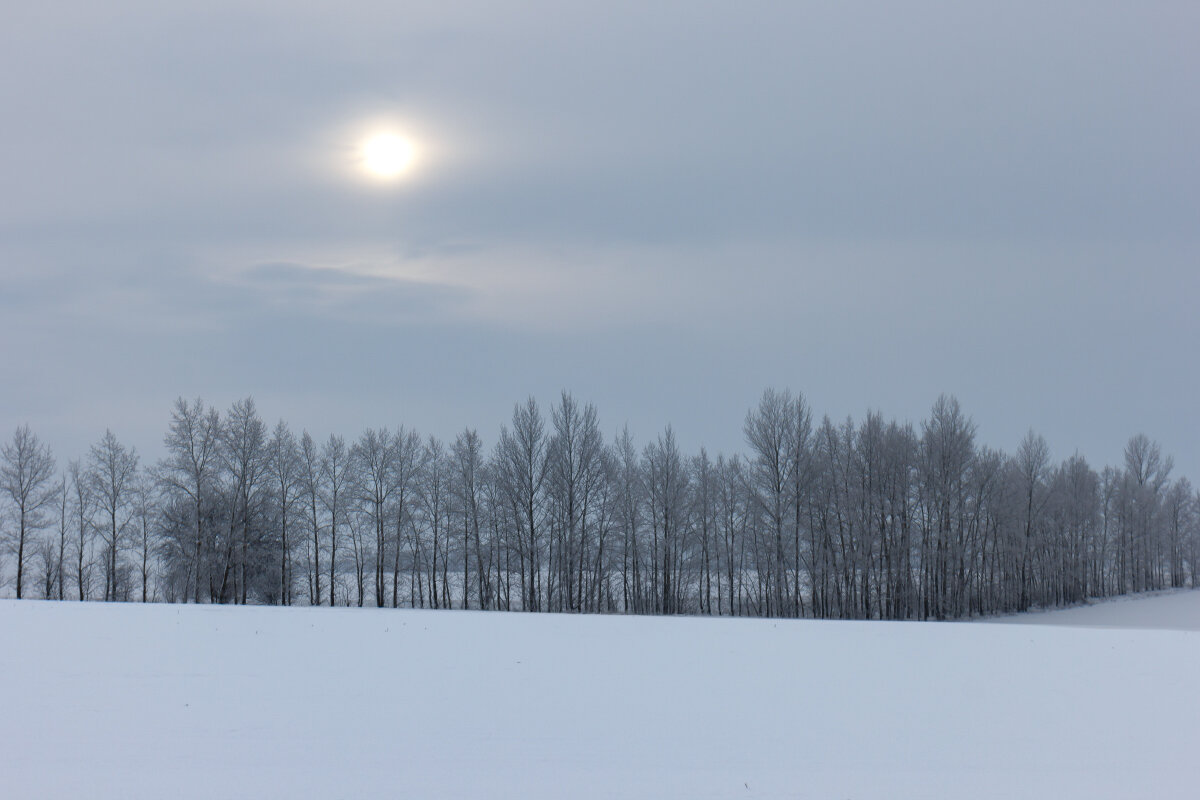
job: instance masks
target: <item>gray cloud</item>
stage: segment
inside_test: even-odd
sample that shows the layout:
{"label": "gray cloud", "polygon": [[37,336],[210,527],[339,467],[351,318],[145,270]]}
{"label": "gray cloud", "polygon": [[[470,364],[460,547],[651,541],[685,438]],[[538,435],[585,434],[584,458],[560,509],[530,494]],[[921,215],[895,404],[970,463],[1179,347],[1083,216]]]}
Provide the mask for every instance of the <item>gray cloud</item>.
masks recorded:
{"label": "gray cloud", "polygon": [[[330,13],[324,3],[121,3],[20,7],[0,33],[0,175],[0,333],[3,337],[0,425],[29,418],[74,453],[84,433],[126,419],[130,436],[153,448],[173,396],[200,393],[222,403],[249,392],[287,414],[375,425],[399,413],[437,432],[500,421],[512,400],[569,386],[647,435],[671,418],[685,438],[735,449],[742,412],[765,384],[791,384],[836,416],[873,406],[916,420],[940,391],[957,392],[991,443],[1010,447],[1030,424],[1044,431],[1062,456],[1075,449],[1112,461],[1125,437],[1142,427],[1175,450],[1180,466],[1200,478],[1200,439],[1186,400],[1200,388],[1189,369],[1200,244],[1200,111],[1193,37],[1200,15],[1193,3],[966,6],[947,2],[858,7],[835,3],[617,3],[569,8],[556,4],[357,3]],[[359,126],[377,116],[398,119],[428,146],[429,164],[409,183],[386,190],[363,184],[346,167]]]}

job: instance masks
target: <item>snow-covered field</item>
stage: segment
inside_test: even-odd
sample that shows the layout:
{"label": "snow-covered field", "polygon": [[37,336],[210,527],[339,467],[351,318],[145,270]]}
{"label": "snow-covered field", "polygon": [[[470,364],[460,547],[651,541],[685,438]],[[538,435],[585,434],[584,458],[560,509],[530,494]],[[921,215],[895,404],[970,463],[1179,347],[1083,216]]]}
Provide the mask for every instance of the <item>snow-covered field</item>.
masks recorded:
{"label": "snow-covered field", "polygon": [[1168,591],[1154,594],[1122,596],[1094,602],[1089,605],[1066,609],[999,617],[991,621],[1006,623],[1171,630],[1200,631],[1200,591]]}
{"label": "snow-covered field", "polygon": [[[1200,591],[1043,615],[1036,621],[1089,624],[1091,614],[1128,626],[1139,613],[1145,626],[1112,628],[980,624],[802,622],[409,611],[153,606],[0,601],[0,796],[18,798],[705,798],[1111,798],[1196,796],[1200,774]],[[1156,608],[1165,602],[1192,623],[1154,631]]]}

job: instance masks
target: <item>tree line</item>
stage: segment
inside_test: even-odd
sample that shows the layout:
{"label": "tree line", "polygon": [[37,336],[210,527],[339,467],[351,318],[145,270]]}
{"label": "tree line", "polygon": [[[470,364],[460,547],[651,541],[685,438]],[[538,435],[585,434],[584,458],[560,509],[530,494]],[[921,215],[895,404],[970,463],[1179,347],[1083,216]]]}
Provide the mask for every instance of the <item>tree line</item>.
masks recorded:
{"label": "tree line", "polygon": [[172,410],[161,461],[146,465],[110,431],[61,473],[49,448],[25,425],[0,450],[4,560],[0,573],[18,597],[82,600],[339,605],[657,614],[694,614],[873,619],[944,619],[1075,603],[1088,597],[1196,585],[1200,557],[1200,495],[1185,478],[1171,479],[1172,461],[1143,434],[1129,439],[1123,465],[1095,470],[1078,453],[1056,464],[1044,439],[1031,431],[1011,455],[976,443],[974,425],[953,397],[940,397],[918,428],[869,413],[861,420],[816,420],[803,396],[769,389],[744,418],[745,454],[683,454],[670,427],[640,448],[626,428],[606,439],[594,407],[564,392],[547,415],[533,398],[518,404],[490,450],[470,427],[447,443],[404,427],[367,429],[353,442],[332,434],[322,442],[282,421],[268,429],[250,397],[221,412],[202,401],[179,399]]}

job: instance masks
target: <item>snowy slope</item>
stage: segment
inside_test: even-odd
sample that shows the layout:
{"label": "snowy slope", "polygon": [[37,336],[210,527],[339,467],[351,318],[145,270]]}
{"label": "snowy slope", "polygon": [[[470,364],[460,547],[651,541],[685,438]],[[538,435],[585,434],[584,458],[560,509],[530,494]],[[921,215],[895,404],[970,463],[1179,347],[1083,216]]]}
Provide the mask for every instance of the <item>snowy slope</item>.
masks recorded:
{"label": "snowy slope", "polygon": [[1126,595],[1092,602],[1088,605],[1066,609],[1029,613],[996,618],[996,622],[1024,624],[1200,631],[1200,591],[1179,590],[1145,595]]}
{"label": "snowy slope", "polygon": [[800,622],[398,611],[110,605],[3,601],[0,605],[0,796],[119,798],[307,797],[522,798],[1027,798],[1191,796],[1199,784],[1200,632],[962,624]]}

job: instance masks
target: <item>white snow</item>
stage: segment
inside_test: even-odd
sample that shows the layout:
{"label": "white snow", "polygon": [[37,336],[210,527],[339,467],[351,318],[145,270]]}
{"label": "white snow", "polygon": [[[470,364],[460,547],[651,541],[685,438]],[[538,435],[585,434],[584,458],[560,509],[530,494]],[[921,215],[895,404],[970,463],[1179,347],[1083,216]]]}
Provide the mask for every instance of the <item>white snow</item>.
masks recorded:
{"label": "white snow", "polygon": [[1072,608],[1022,614],[995,618],[995,622],[1027,624],[1200,631],[1200,592],[1185,590],[1176,590],[1151,594],[1122,596],[1092,601],[1087,605]]}
{"label": "white snow", "polygon": [[[152,606],[0,601],[0,796],[52,798],[627,798],[1111,798],[1192,796],[1200,776],[1200,634],[1195,631],[934,623],[873,623],[542,615],[459,612]],[[1200,612],[1200,591],[1170,596],[1194,616]]]}

